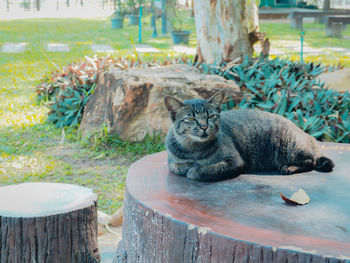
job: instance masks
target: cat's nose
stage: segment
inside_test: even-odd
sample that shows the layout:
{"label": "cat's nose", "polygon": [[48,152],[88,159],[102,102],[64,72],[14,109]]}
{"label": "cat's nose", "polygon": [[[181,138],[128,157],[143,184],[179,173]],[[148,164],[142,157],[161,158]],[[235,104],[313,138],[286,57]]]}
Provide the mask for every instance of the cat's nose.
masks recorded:
{"label": "cat's nose", "polygon": [[206,124],[202,124],[200,125],[201,129],[206,130],[208,129],[208,126]]}

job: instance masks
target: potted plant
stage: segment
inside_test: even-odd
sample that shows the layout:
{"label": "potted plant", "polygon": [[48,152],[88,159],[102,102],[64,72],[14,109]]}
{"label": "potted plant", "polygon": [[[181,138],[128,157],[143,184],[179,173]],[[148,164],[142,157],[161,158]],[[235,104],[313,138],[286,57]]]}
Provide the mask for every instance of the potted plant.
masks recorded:
{"label": "potted plant", "polygon": [[121,0],[118,0],[117,5],[118,6],[116,11],[115,11],[111,17],[111,25],[113,29],[119,29],[123,28],[123,23],[124,19],[125,11],[122,5]]}
{"label": "potted plant", "polygon": [[183,22],[181,14],[179,14],[178,10],[175,5],[170,7],[173,9],[173,16],[174,14],[173,23],[173,31],[171,31],[171,33],[173,41],[174,44],[178,44],[182,43],[187,44],[189,43],[189,37],[191,33],[191,31],[185,30],[183,30]]}
{"label": "potted plant", "polygon": [[128,0],[127,3],[129,7],[130,11],[129,18],[129,25],[138,25],[139,23],[139,10],[141,6],[141,5],[145,3],[145,0]]}
{"label": "potted plant", "polygon": [[306,8],[307,6],[307,2],[303,1],[299,1],[297,5],[298,8]]}

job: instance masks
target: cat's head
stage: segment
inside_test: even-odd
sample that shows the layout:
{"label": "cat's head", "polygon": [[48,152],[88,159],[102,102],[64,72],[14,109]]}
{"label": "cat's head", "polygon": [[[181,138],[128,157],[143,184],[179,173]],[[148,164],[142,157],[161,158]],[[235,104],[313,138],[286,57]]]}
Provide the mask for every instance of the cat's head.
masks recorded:
{"label": "cat's head", "polygon": [[182,102],[173,97],[167,96],[164,99],[165,105],[171,117],[174,127],[176,133],[184,138],[188,138],[195,142],[202,142],[209,141],[216,138],[219,129],[221,105],[225,97],[224,91],[219,91],[207,100],[202,99],[186,100]]}

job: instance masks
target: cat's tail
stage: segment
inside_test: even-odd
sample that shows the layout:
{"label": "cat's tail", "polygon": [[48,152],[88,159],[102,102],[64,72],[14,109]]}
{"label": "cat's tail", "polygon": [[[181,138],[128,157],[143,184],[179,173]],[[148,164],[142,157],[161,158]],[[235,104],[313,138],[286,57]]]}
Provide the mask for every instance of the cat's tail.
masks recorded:
{"label": "cat's tail", "polygon": [[322,156],[318,158],[316,162],[315,170],[325,172],[331,172],[335,166],[332,160],[327,157],[323,156]]}

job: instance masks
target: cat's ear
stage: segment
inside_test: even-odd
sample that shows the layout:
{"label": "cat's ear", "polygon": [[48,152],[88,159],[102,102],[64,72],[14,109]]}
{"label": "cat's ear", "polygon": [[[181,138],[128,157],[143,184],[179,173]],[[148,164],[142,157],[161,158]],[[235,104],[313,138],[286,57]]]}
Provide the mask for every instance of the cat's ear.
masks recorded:
{"label": "cat's ear", "polygon": [[212,96],[212,97],[208,99],[208,102],[215,105],[218,109],[219,110],[221,110],[221,107],[223,102],[225,98],[225,91],[223,90],[221,90],[219,91]]}
{"label": "cat's ear", "polygon": [[182,102],[175,98],[170,96],[165,96],[164,98],[164,102],[167,109],[171,116],[171,119],[174,121],[176,117],[176,115],[179,109],[185,105]]}

